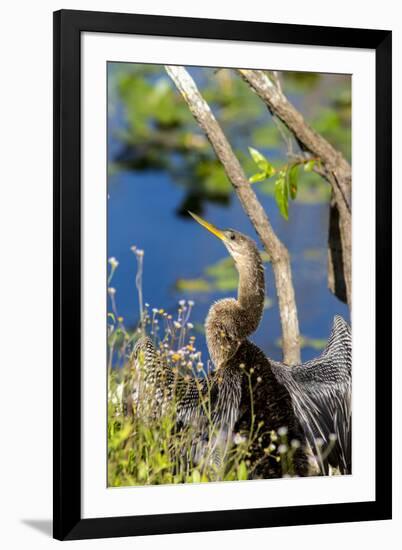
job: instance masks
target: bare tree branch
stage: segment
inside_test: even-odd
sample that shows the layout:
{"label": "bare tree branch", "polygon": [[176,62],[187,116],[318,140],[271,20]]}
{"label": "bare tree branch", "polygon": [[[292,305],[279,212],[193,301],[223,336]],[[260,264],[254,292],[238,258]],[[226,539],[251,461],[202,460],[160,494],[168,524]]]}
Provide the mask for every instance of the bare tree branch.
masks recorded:
{"label": "bare tree branch", "polygon": [[346,283],[345,285],[343,254],[342,241],[340,233],[339,211],[332,193],[330,204],[329,221],[328,252],[328,283],[330,288],[335,295],[344,302],[347,302]]}
{"label": "bare tree branch", "polygon": [[288,251],[275,233],[262,206],[248,181],[240,164],[214,115],[206,102],[201,95],[194,81],[184,67],[172,66],[166,66],[166,70],[185,100],[190,110],[198,123],[207,136],[214,150],[235,190],[244,210],[250,219],[263,245],[270,256],[274,273],[282,328],[284,361],[289,364],[295,364],[300,362],[300,343],[298,319]]}
{"label": "bare tree branch", "polygon": [[[272,82],[264,72],[259,70],[236,69],[240,75],[266,104],[270,112],[281,120],[294,136],[302,150],[321,160],[322,167],[320,172],[332,186],[335,203],[333,207],[338,210],[339,228],[340,241],[342,245],[342,257],[343,273],[348,304],[351,308],[351,181],[352,177],[351,166],[341,154],[322,136],[313,130],[305,121],[302,115],[288,100],[280,88]],[[330,246],[330,275],[329,279],[330,287],[334,280],[331,276],[331,272],[337,268],[339,256],[332,256],[332,250]],[[336,293],[336,289],[334,285],[332,291]],[[333,236],[330,231],[330,241]]]}

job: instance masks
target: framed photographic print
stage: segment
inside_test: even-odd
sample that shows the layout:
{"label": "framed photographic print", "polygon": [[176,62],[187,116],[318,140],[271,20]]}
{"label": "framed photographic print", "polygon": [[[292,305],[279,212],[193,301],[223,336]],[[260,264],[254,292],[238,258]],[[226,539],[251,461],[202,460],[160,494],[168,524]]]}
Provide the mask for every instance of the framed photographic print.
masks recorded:
{"label": "framed photographic print", "polygon": [[369,30],[60,10],[54,16],[54,535],[58,540],[386,519],[391,515],[391,31]]}

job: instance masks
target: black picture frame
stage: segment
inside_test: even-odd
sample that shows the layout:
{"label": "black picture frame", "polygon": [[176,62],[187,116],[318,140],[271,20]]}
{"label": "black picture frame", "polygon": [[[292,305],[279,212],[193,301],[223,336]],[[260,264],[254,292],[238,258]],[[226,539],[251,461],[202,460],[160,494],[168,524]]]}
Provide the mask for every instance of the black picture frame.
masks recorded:
{"label": "black picture frame", "polygon": [[[62,10],[54,13],[54,520],[53,533],[55,538],[63,540],[266,527],[390,519],[392,511],[391,446],[391,276],[391,142],[392,128],[391,105],[391,66],[392,36],[390,31],[280,24],[80,11]],[[95,32],[260,42],[373,49],[376,55],[376,362],[376,501],[333,504],[137,516],[82,519],[81,510],[81,214],[81,53],[80,42],[81,32]]]}

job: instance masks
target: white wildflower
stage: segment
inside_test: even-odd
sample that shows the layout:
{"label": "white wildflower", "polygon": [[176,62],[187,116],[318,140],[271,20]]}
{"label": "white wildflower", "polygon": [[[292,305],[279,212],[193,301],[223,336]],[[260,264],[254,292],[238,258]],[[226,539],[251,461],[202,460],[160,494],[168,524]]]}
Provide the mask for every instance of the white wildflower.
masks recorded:
{"label": "white wildflower", "polygon": [[245,442],[246,440],[246,438],[239,433],[238,432],[234,434],[233,441],[235,445],[238,445]]}

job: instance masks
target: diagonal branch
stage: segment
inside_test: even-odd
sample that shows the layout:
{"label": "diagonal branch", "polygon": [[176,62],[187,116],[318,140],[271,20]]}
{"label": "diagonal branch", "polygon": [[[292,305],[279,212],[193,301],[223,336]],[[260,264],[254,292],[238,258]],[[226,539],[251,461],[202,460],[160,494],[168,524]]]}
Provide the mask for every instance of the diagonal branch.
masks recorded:
{"label": "diagonal branch", "polygon": [[300,344],[298,319],[288,251],[275,233],[262,206],[250,185],[242,168],[219,124],[206,101],[202,97],[194,81],[184,67],[172,66],[166,66],[166,70],[185,100],[191,112],[200,126],[207,136],[214,150],[235,190],[244,210],[250,219],[259,237],[271,259],[276,285],[282,329],[284,361],[289,364],[295,364],[300,362]]}
{"label": "diagonal branch", "polygon": [[295,137],[303,149],[309,152],[314,156],[320,158],[325,168],[335,176],[345,198],[346,203],[350,208],[351,172],[351,167],[342,154],[335,149],[327,140],[307,124],[302,115],[288,100],[284,94],[268,77],[263,71],[259,70],[238,69],[237,71],[241,76],[265,103],[271,112],[283,122]]}
{"label": "diagonal branch", "polygon": [[[237,69],[237,71],[245,81],[264,102],[271,113],[281,120],[294,136],[302,150],[321,160],[320,174],[329,182],[332,187],[335,204],[333,208],[338,209],[339,219],[339,232],[342,248],[342,267],[348,303],[351,307],[351,189],[352,173],[350,164],[327,140],[308,125],[301,114],[288,100],[280,88],[269,79],[266,73],[260,70]],[[335,257],[331,257],[330,264],[335,261]]]}

